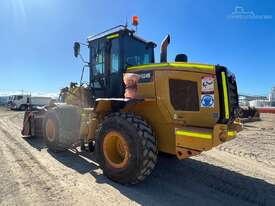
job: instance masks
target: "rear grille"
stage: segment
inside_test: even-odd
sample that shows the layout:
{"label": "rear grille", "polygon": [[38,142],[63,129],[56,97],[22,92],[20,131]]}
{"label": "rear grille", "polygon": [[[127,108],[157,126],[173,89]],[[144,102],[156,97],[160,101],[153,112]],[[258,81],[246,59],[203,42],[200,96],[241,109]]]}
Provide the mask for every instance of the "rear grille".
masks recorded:
{"label": "rear grille", "polygon": [[229,103],[229,107],[231,120],[234,120],[237,115],[238,111],[239,104],[238,99],[238,95],[236,79],[234,75],[229,72],[228,73],[227,75],[228,81],[227,80],[228,85],[228,89]]}
{"label": "rear grille", "polygon": [[[237,117],[239,104],[238,99],[237,83],[236,82],[235,76],[224,67],[222,66],[216,66],[216,70],[218,86],[219,91],[220,111],[220,117],[218,122],[224,124],[228,122],[228,121],[232,122]],[[227,97],[223,96],[227,94]],[[224,75],[224,81],[223,79],[222,75],[223,77]]]}
{"label": "rear grille", "polygon": [[172,105],[175,110],[188,111],[199,111],[199,102],[198,91],[197,82],[185,80],[170,79],[169,82],[170,96],[170,100]]}

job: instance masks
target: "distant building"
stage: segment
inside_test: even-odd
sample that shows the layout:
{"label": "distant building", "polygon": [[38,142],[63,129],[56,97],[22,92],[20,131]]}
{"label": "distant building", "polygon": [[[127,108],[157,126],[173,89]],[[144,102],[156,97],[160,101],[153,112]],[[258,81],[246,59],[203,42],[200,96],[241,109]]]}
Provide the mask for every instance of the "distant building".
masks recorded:
{"label": "distant building", "polygon": [[271,105],[273,107],[275,107],[275,86],[274,86],[271,91],[269,95],[270,106]]}
{"label": "distant building", "polygon": [[267,97],[266,96],[252,95],[239,95],[239,105],[241,106],[245,106],[260,107],[264,107],[268,105],[270,103],[266,103],[269,102]]}
{"label": "distant building", "polygon": [[260,107],[275,107],[275,85],[268,96],[269,97],[264,96],[254,95],[244,95],[240,94],[239,97],[239,105],[242,106]]}
{"label": "distant building", "polygon": [[251,100],[253,101],[249,101],[249,105],[252,107],[257,107],[255,108],[260,107],[271,107],[271,102],[268,100]]}
{"label": "distant building", "polygon": [[239,100],[244,100],[248,101],[257,100],[267,100],[269,99],[265,96],[255,95],[244,95],[240,94],[239,96]]}
{"label": "distant building", "polygon": [[242,106],[249,106],[249,102],[246,96],[239,96],[239,105]]}
{"label": "distant building", "polygon": [[275,102],[275,87],[273,87],[269,95],[269,98],[268,98],[270,102]]}

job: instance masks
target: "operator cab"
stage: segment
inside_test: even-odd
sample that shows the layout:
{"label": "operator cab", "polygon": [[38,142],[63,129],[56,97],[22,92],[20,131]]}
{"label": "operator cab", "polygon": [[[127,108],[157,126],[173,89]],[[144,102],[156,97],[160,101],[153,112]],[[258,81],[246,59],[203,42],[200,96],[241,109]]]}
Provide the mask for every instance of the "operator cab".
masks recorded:
{"label": "operator cab", "polygon": [[127,67],[144,64],[150,64],[155,62],[154,55],[154,49],[157,45],[152,42],[148,42],[135,35],[135,31],[131,30],[124,26],[119,26],[88,38],[88,43],[90,51],[90,84],[93,95],[97,98],[124,98],[124,90],[123,75],[126,71]]}

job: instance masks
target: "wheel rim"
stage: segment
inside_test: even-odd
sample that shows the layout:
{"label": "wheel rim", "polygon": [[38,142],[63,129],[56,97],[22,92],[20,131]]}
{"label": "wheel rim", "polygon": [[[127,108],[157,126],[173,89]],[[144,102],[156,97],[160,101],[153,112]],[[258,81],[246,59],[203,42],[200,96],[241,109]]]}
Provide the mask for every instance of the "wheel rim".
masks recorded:
{"label": "wheel rim", "polygon": [[54,122],[50,119],[48,119],[46,125],[46,135],[47,139],[51,142],[54,141],[56,132]]}
{"label": "wheel rim", "polygon": [[113,131],[110,131],[105,137],[103,143],[103,150],[105,158],[109,164],[110,165],[115,168],[124,168],[126,165],[127,167],[129,156],[129,151],[128,146],[125,140],[121,134],[117,132]]}

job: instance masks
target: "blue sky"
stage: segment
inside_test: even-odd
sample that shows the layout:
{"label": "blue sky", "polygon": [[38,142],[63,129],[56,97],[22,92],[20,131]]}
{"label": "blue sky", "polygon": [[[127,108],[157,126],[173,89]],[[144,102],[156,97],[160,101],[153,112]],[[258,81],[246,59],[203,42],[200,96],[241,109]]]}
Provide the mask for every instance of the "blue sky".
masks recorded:
{"label": "blue sky", "polygon": [[[86,0],[77,1],[59,0],[0,0],[0,37],[1,41],[0,58],[0,91],[13,91],[22,90],[37,92],[57,92],[71,81],[79,81],[81,68],[81,61],[73,57],[73,41],[80,41],[85,42],[88,36],[99,32],[116,25],[125,23],[126,16],[130,21],[132,15],[138,15],[140,20],[138,35],[155,42],[159,45],[166,33],[171,33],[171,43],[169,49],[169,60],[173,61],[176,53],[184,53],[188,54],[190,62],[208,63],[225,65],[236,74],[240,93],[266,95],[275,84],[275,3],[271,0],[260,1],[252,0],[241,1],[233,0],[229,1],[221,0],[186,0],[152,1],[146,0],[126,1],[118,0],[114,1],[100,0],[96,1]],[[229,17],[236,6],[241,6],[247,11],[252,11],[257,15],[271,15],[272,19],[233,19]],[[155,50],[157,61],[159,58],[159,46]],[[86,48],[82,48],[83,54],[87,56]]]}

